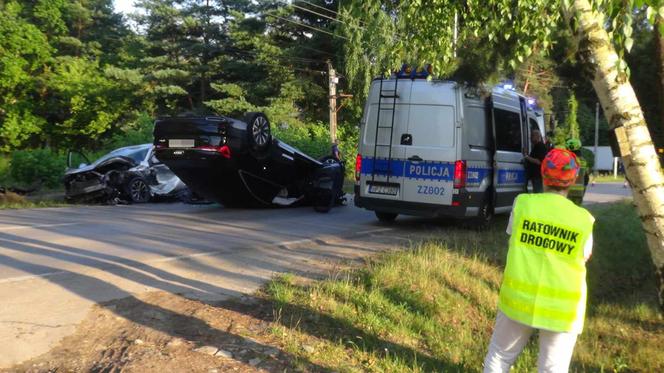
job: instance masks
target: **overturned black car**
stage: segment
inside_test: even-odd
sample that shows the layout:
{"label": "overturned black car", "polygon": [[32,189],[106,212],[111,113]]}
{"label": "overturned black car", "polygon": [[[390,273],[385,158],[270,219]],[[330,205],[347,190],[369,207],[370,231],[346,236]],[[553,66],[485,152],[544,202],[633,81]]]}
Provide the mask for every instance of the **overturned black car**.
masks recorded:
{"label": "overturned black car", "polygon": [[[178,198],[186,201],[191,198],[191,194],[185,184],[154,156],[154,147],[151,143],[120,148],[109,153],[90,163],[85,156],[77,152],[70,152],[68,156],[68,168],[65,173],[64,181],[65,189],[65,199],[69,202],[97,202],[114,204],[120,202],[145,203],[156,197],[167,198]],[[86,161],[73,168],[73,158],[77,155]]]}
{"label": "overturned black car", "polygon": [[317,211],[326,212],[333,206],[343,202],[343,164],[332,155],[318,160],[272,137],[268,118],[263,113],[247,113],[242,121],[222,116],[198,117],[171,117],[158,119],[155,123],[155,155],[163,162],[196,193],[203,197],[220,203],[228,207],[261,207],[312,204]]}

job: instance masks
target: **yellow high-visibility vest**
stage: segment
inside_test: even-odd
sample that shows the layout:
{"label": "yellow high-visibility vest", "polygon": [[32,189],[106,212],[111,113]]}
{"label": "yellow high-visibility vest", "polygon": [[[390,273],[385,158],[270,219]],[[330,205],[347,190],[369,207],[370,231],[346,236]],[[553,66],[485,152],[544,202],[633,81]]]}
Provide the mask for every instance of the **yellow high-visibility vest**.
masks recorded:
{"label": "yellow high-visibility vest", "polygon": [[505,315],[514,320],[533,327],[552,331],[581,333],[584,321],[587,295],[584,250],[585,245],[592,233],[594,219],[588,211],[578,206],[563,196],[552,193],[522,194],[518,196],[513,210],[512,227],[506,266],[500,292],[498,307]]}

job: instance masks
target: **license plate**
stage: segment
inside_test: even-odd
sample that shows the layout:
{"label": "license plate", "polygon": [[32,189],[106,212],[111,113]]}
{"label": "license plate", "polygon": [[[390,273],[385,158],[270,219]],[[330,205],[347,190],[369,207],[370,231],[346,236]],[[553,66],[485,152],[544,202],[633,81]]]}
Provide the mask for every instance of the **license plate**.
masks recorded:
{"label": "license plate", "polygon": [[192,139],[169,139],[169,147],[174,148],[193,148],[195,145],[195,141]]}
{"label": "license plate", "polygon": [[398,186],[376,185],[370,185],[369,188],[369,193],[376,194],[389,195],[396,196],[398,192],[399,188]]}

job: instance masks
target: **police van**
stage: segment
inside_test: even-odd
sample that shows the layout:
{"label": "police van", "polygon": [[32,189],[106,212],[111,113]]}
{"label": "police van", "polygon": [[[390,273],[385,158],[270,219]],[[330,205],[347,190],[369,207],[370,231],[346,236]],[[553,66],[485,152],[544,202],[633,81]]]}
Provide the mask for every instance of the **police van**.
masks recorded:
{"label": "police van", "polygon": [[509,212],[516,196],[526,190],[526,177],[523,152],[530,152],[530,131],[537,128],[544,135],[544,121],[542,111],[533,107],[528,98],[517,93],[508,86],[501,86],[488,90],[467,87],[461,84],[449,81],[427,79],[428,70],[419,71],[404,69],[388,78],[377,78],[372,81],[360,126],[360,139],[356,164],[355,205],[373,211],[380,221],[393,221],[398,214],[433,217],[474,218],[481,222],[489,222],[495,213]]}

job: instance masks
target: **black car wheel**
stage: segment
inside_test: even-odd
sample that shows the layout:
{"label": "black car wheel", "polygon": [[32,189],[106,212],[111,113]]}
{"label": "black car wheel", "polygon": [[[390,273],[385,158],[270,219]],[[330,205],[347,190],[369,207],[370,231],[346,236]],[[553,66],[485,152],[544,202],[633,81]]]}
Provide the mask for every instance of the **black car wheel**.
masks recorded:
{"label": "black car wheel", "polygon": [[270,125],[269,121],[265,115],[261,113],[247,113],[244,118],[247,125],[247,130],[249,138],[249,143],[252,149],[256,152],[263,153],[269,146],[272,140]]}
{"label": "black car wheel", "polygon": [[129,180],[129,181],[126,185],[126,193],[130,199],[134,203],[145,203],[149,201],[151,196],[150,189],[146,182],[143,178],[139,176],[135,176]]}

